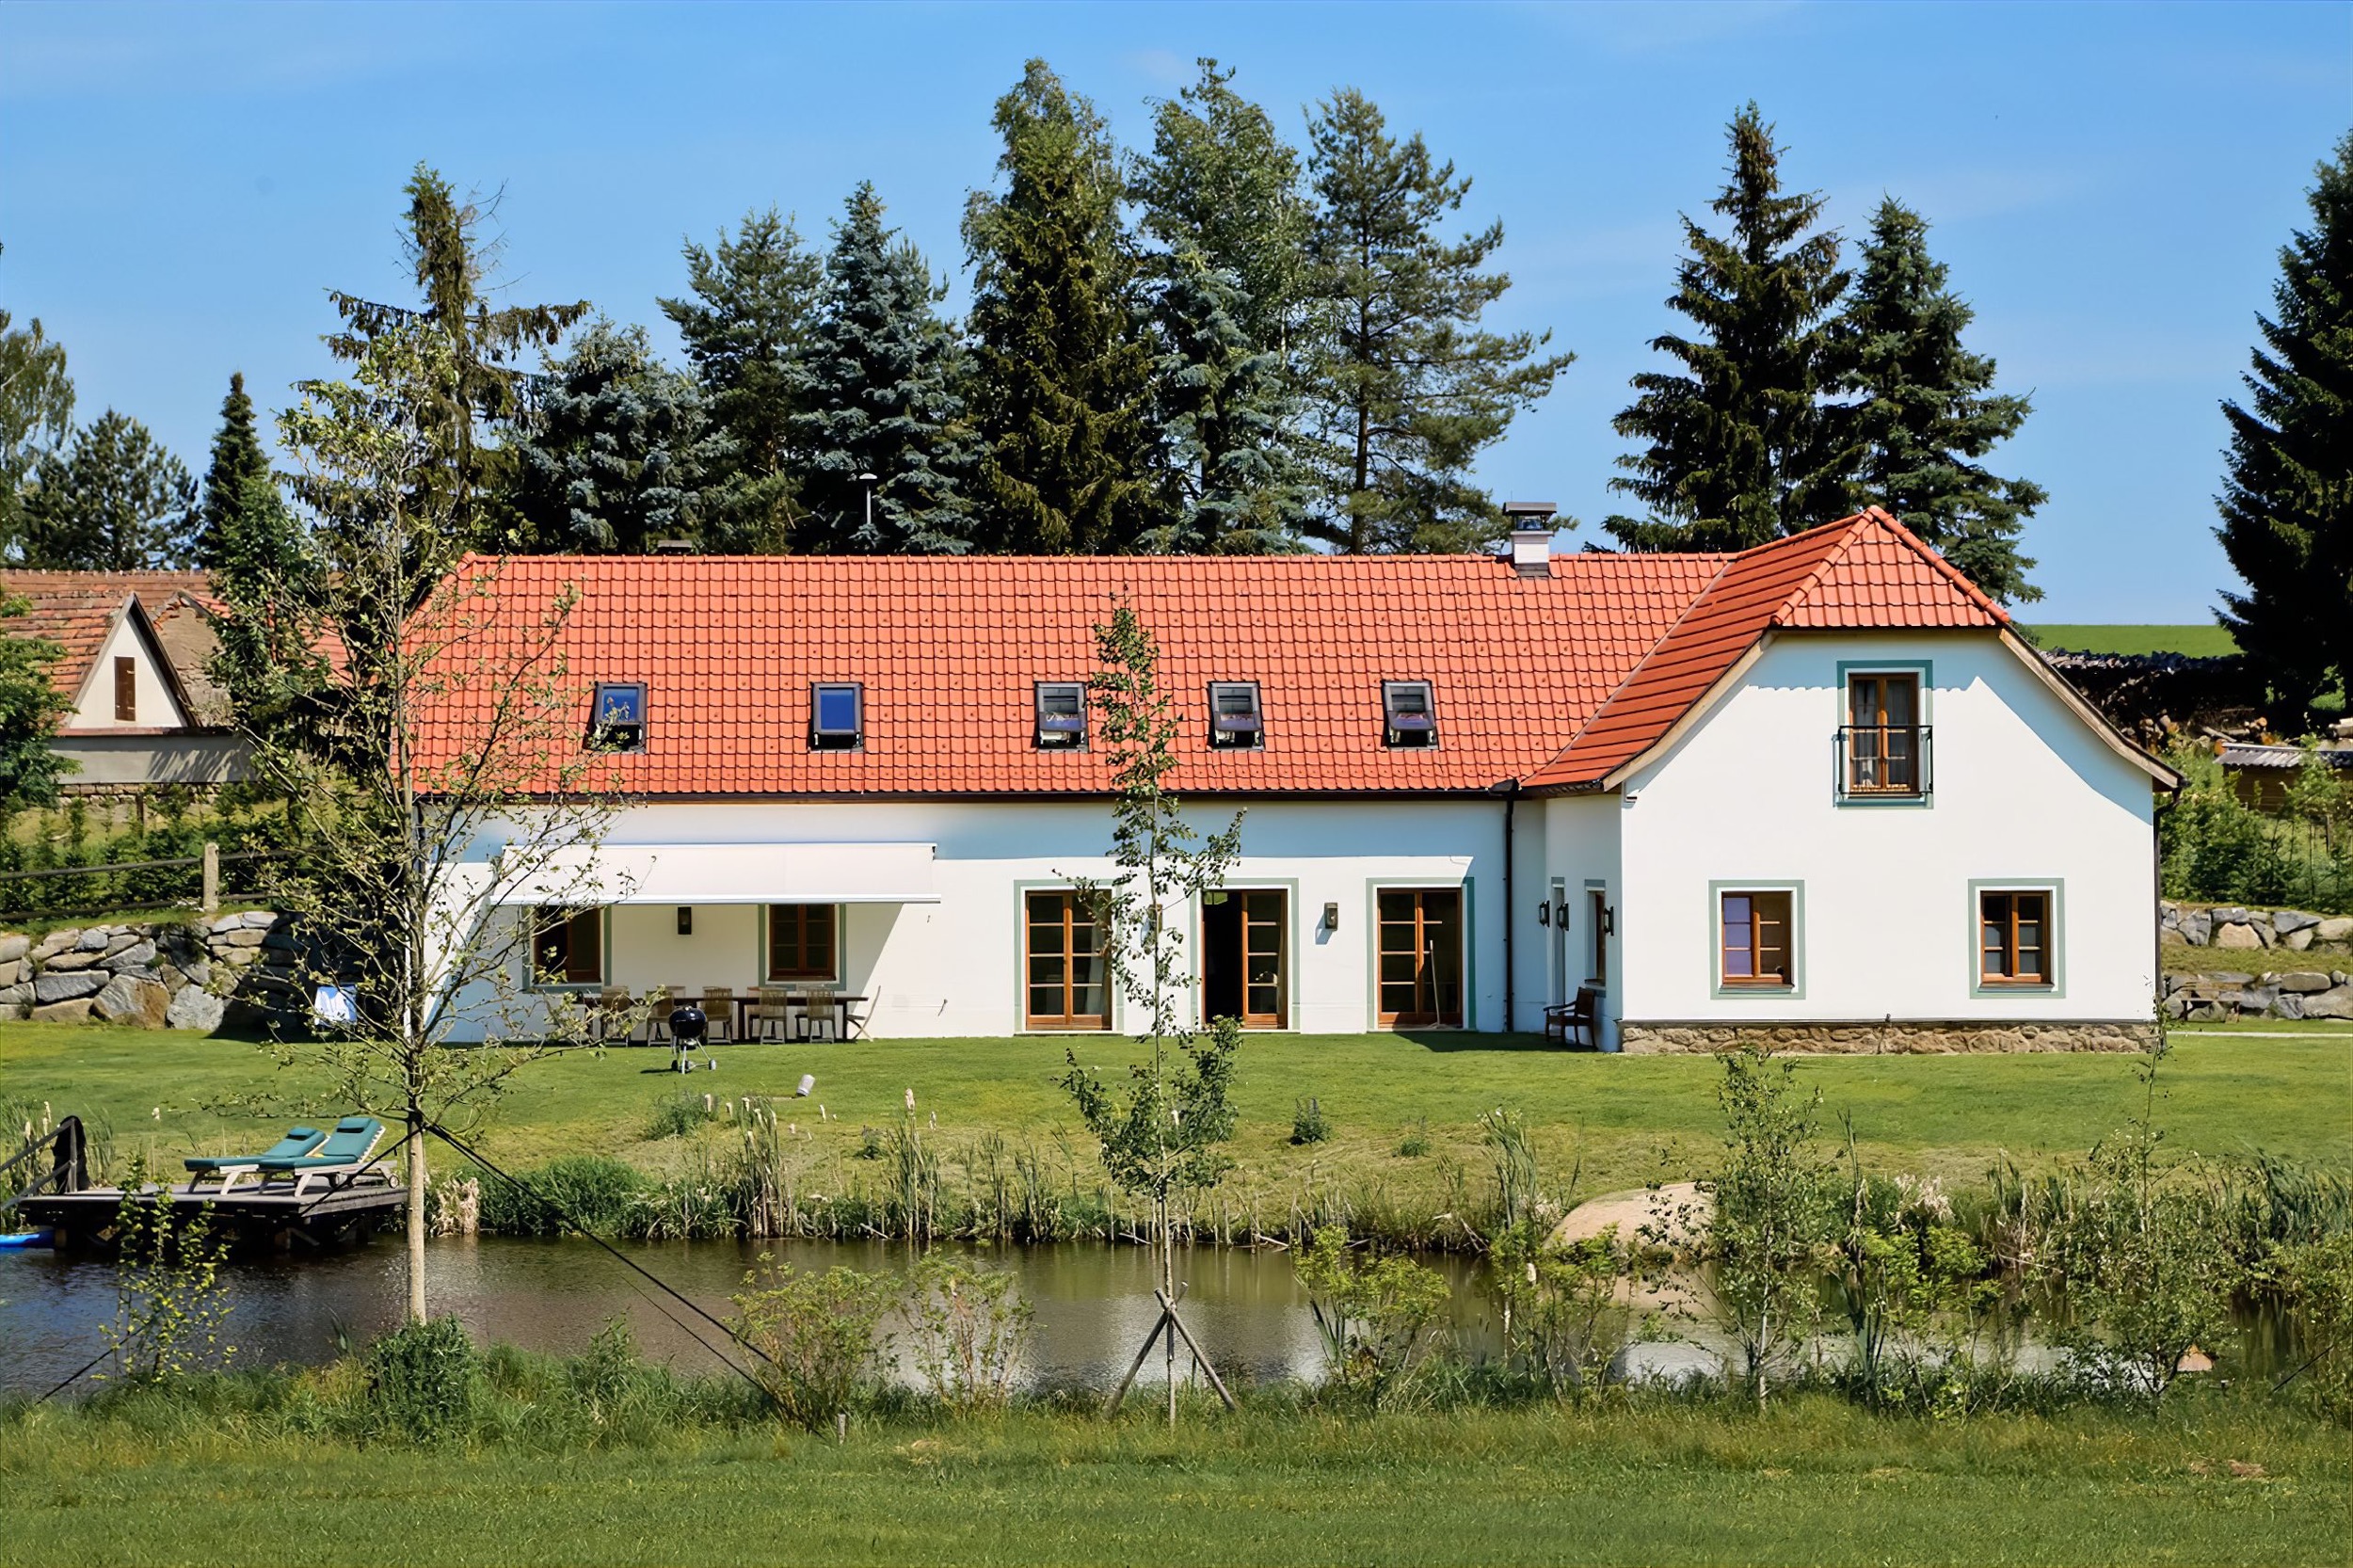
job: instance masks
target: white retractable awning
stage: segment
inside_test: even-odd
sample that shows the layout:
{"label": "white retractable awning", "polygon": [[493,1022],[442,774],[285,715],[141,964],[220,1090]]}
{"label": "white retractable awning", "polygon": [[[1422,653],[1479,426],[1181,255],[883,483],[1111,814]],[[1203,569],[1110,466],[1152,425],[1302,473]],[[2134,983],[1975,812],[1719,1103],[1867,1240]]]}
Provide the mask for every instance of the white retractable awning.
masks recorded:
{"label": "white retractable awning", "polygon": [[935,847],[932,843],[833,843],[829,844],[618,845],[556,852],[528,875],[517,875],[498,899],[503,904],[937,904],[933,876]]}

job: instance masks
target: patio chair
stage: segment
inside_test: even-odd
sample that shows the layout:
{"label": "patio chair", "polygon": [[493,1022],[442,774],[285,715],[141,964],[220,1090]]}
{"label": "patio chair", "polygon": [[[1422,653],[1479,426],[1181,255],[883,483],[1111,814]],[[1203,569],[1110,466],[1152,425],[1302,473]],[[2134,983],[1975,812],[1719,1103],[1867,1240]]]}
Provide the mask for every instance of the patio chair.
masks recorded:
{"label": "patio chair", "polygon": [[588,1020],[591,1037],[600,1042],[608,1040],[617,1027],[621,1044],[630,1044],[631,1026],[630,1016],[633,1003],[632,994],[626,986],[605,986],[599,993]]}
{"label": "patio chair", "polygon": [[1572,1003],[1548,1005],[1545,1009],[1545,1036],[1547,1042],[1557,1041],[1571,1048],[1577,1048],[1578,1034],[1583,1035],[1583,1048],[1599,1048],[1596,1025],[1597,991],[1592,986],[1578,987]]}
{"label": "patio chair", "polygon": [[840,1003],[840,1012],[843,1024],[843,1036],[845,1040],[866,1038],[868,1022],[881,1000],[878,989],[861,1003],[854,1005],[845,1000]]}
{"label": "patio chair", "polygon": [[259,1155],[185,1158],[183,1164],[193,1174],[185,1189],[192,1193],[210,1176],[219,1179],[219,1193],[228,1193],[240,1176],[258,1174],[264,1162],[301,1158],[314,1153],[326,1140],[328,1134],[311,1128],[298,1126],[290,1128],[278,1143]]}
{"label": "patio chair", "polygon": [[749,1027],[746,1034],[749,1039],[781,1042],[788,1038],[791,1008],[790,994],[784,988],[762,985],[757,988],[757,999],[749,1009]]}
{"label": "patio chair", "polygon": [[706,1016],[706,1041],[712,1044],[734,1043],[735,993],[730,986],[706,986],[702,989],[700,1006]]}
{"label": "patio chair", "polygon": [[[293,1176],[295,1197],[302,1197],[315,1179],[335,1186],[368,1170],[371,1157],[384,1131],[383,1123],[369,1117],[354,1116],[342,1119],[312,1154],[298,1157],[259,1160],[256,1164],[265,1184],[271,1176]],[[386,1171],[384,1180],[392,1179]]]}
{"label": "patio chair", "polygon": [[668,1018],[673,1006],[672,997],[683,994],[682,989],[664,985],[650,988],[646,996],[647,1011],[645,1025],[647,1045],[652,1046],[669,1042],[670,1032]]}
{"label": "patio chair", "polygon": [[794,1038],[802,1042],[821,1038],[840,1039],[843,1033],[839,1021],[840,1004],[838,1000],[839,985],[833,983],[811,983],[804,986],[797,1016],[794,1021]]}

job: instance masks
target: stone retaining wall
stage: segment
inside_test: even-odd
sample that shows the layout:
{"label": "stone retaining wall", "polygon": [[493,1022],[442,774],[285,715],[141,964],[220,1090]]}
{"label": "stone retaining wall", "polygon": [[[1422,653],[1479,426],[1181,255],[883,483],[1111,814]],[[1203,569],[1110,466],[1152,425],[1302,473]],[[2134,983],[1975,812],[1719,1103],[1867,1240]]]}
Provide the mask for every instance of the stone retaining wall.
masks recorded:
{"label": "stone retaining wall", "polygon": [[2144,1051],[2153,1044],[2154,1022],[1983,1023],[1973,1021],[1777,1024],[1750,1025],[1693,1022],[1622,1023],[1618,1032],[1622,1049],[1628,1054],[1700,1053],[1721,1051],[1752,1042],[1774,1050],[1833,1054],[1943,1054],[1985,1052]]}
{"label": "stone retaining wall", "polygon": [[2258,973],[2216,971],[2199,974],[2172,974],[2165,977],[2165,1008],[2168,1017],[2188,1021],[2219,1021],[2265,1016],[2286,1019],[2353,1019],[2353,975],[2343,970],[2310,969]]}
{"label": "stone retaining wall", "polygon": [[251,911],[187,921],[121,923],[56,931],[38,938],[23,934],[0,934],[0,1016],[72,1022],[93,1018],[122,1026],[216,1030],[232,1005],[276,1006],[297,995],[295,945],[282,916],[267,911]]}
{"label": "stone retaining wall", "polygon": [[2331,945],[2353,941],[2353,916],[2329,917],[2291,909],[2265,910],[2232,905],[2201,906],[2161,900],[2160,923],[2164,937],[2194,946],[2247,951],[2280,948],[2305,952],[2315,944]]}

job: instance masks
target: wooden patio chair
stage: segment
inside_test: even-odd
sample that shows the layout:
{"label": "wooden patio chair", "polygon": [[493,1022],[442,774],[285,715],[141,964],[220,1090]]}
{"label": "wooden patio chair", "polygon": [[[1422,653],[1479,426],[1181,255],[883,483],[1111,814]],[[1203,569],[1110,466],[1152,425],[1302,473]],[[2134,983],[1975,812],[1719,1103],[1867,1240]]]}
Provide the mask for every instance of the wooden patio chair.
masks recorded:
{"label": "wooden patio chair", "polygon": [[646,1044],[652,1046],[670,1042],[671,1032],[667,1017],[673,1006],[672,997],[680,994],[678,988],[664,985],[651,988],[647,994]]}
{"label": "wooden patio chair", "polygon": [[632,996],[628,987],[615,985],[600,988],[588,1019],[591,1037],[601,1043],[610,1039],[617,1026],[621,1044],[629,1044],[632,1031],[630,1015],[633,1005]]}
{"label": "wooden patio chair", "polygon": [[1592,986],[1580,986],[1571,1003],[1547,1005],[1545,1010],[1545,1037],[1548,1043],[1556,1041],[1570,1048],[1578,1048],[1578,1035],[1582,1033],[1584,1049],[1599,1048],[1596,1023],[1597,991]]}
{"label": "wooden patio chair", "polygon": [[701,993],[700,1006],[706,1016],[706,1040],[713,1044],[734,1043],[735,994],[731,986],[704,986]]}
{"label": "wooden patio chair", "polygon": [[840,1005],[838,999],[840,987],[836,982],[808,983],[802,987],[801,1002],[794,1023],[794,1037],[802,1042],[821,1038],[818,1031],[822,1026],[824,1037],[839,1040],[845,1032],[840,1025]]}
{"label": "wooden patio chair", "polygon": [[757,999],[749,1009],[748,1039],[781,1043],[788,1038],[791,1011],[790,993],[781,987],[762,985],[757,988]]}

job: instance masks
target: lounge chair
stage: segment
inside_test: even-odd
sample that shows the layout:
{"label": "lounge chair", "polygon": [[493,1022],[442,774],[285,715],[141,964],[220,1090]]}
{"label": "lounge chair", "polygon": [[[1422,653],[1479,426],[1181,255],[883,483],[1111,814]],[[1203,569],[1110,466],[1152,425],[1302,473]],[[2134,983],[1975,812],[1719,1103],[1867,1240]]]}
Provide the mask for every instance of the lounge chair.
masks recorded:
{"label": "lounge chair", "polygon": [[187,1158],[183,1162],[192,1176],[186,1189],[194,1192],[209,1176],[220,1181],[219,1192],[226,1194],[242,1176],[257,1174],[264,1162],[307,1157],[317,1151],[328,1135],[308,1127],[295,1126],[273,1146],[258,1155]]}
{"label": "lounge chair", "polygon": [[282,1159],[264,1159],[256,1162],[265,1184],[273,1176],[293,1176],[295,1196],[302,1197],[315,1178],[336,1186],[338,1177],[353,1177],[364,1170],[384,1130],[383,1124],[372,1117],[344,1117],[312,1154]]}

